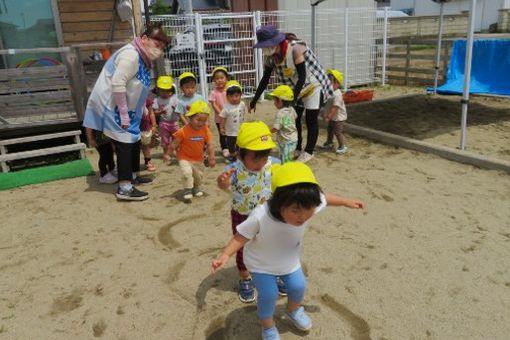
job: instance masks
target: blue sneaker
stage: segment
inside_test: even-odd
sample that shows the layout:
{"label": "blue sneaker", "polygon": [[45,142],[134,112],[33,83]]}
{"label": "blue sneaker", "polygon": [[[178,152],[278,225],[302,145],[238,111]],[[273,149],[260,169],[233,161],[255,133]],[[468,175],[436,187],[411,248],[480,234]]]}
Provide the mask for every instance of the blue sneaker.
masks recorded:
{"label": "blue sneaker", "polygon": [[303,306],[300,306],[299,308],[291,312],[286,313],[295,326],[297,328],[302,331],[309,331],[312,327],[312,322],[311,320],[305,312]]}
{"label": "blue sneaker", "polygon": [[278,290],[278,294],[283,297],[287,296],[287,292],[284,281],[279,277],[276,277],[276,279]]}
{"label": "blue sneaker", "polygon": [[254,301],[255,301],[256,297],[254,286],[254,285],[251,279],[246,279],[248,280],[240,280],[239,283],[239,298],[242,302],[246,303],[250,303]]}
{"label": "blue sneaker", "polygon": [[268,329],[263,329],[262,332],[262,339],[265,340],[280,340],[280,336],[276,326],[274,326]]}

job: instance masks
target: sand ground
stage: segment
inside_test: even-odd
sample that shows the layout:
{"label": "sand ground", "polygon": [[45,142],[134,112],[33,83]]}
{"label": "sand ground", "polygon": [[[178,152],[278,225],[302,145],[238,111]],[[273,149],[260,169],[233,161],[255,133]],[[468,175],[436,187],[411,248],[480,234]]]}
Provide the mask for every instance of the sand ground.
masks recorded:
{"label": "sand ground", "polygon": [[[319,153],[310,163],[325,191],[365,200],[367,206],[364,211],[330,207],[312,220],[304,242],[303,264],[310,283],[304,303],[315,325],[309,334],[298,332],[282,317],[285,299],[280,299],[276,311],[276,321],[283,339],[507,339],[510,331],[510,177],[506,173],[483,170],[420,153],[378,144],[360,138],[348,138],[349,152],[341,157],[329,152]],[[152,197],[145,202],[117,202],[114,196],[115,185],[99,185],[96,177],[83,177],[0,192],[2,219],[0,233],[0,339],[224,339],[257,339],[260,334],[254,306],[240,303],[235,292],[237,277],[234,261],[217,275],[210,275],[210,263],[230,237],[229,194],[216,188],[215,179],[222,166],[206,170],[204,189],[206,196],[186,205],[179,198],[181,186],[179,168],[162,164],[160,149],[155,151],[157,170],[154,175],[154,183],[145,187]],[[267,103],[259,107],[258,116],[270,123],[271,105]],[[455,136],[446,134],[437,136],[456,144]],[[88,150],[92,164],[97,160],[95,152]],[[484,133],[488,141],[496,134]]]}

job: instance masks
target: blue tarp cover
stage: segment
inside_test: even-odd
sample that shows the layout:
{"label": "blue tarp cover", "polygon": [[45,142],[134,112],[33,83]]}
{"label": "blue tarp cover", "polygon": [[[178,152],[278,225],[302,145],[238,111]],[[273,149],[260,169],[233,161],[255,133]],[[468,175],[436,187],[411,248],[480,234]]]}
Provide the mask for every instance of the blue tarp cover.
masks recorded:
{"label": "blue tarp cover", "polygon": [[[510,40],[497,40],[474,40],[471,78],[470,93],[484,93],[500,95],[510,95]],[[441,94],[459,94],[463,93],[466,44],[466,40],[458,40],[454,42],[451,59],[447,75],[447,82],[443,85],[437,88],[437,92]]]}

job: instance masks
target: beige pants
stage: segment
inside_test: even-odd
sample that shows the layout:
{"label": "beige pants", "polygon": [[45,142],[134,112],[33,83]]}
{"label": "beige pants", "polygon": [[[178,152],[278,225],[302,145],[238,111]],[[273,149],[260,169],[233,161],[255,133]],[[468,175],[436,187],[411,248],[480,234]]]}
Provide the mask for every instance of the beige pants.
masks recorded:
{"label": "beige pants", "polygon": [[184,187],[186,189],[191,189],[195,186],[199,186],[201,184],[203,175],[203,168],[204,166],[202,162],[198,162],[185,160],[179,160],[179,166],[181,170],[183,175]]}

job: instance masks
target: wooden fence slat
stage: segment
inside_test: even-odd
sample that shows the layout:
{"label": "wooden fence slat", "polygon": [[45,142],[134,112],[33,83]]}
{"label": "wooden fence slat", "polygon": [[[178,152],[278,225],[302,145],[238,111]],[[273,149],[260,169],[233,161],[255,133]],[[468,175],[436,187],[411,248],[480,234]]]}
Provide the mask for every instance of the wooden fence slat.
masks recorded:
{"label": "wooden fence slat", "polygon": [[25,143],[29,142],[45,140],[60,138],[73,136],[82,134],[80,130],[72,130],[74,131],[69,131],[49,134],[33,136],[25,137],[15,138],[4,140],[0,140],[0,146]]}
{"label": "wooden fence slat", "polygon": [[61,23],[72,22],[76,22],[99,21],[111,21],[112,17],[112,12],[91,12],[69,13],[60,13]]}
{"label": "wooden fence slat", "polygon": [[2,117],[5,119],[10,119],[20,117],[38,116],[51,115],[56,115],[60,113],[74,113],[75,111],[73,103],[69,102],[70,103],[65,103],[45,105],[26,107],[16,107],[2,108],[0,115]]}
{"label": "wooden fence slat", "polygon": [[112,12],[113,8],[112,2],[94,1],[89,1],[85,7],[83,3],[75,2],[63,2],[58,5],[60,13],[73,12],[82,12],[89,8],[95,11],[107,11]]}
{"label": "wooden fence slat", "polygon": [[41,156],[47,155],[67,152],[72,151],[79,151],[84,149],[87,147],[83,142],[78,144],[73,144],[47,148],[43,149],[20,152],[10,154],[0,155],[0,162],[3,162],[15,160]]}
{"label": "wooden fence slat", "polygon": [[26,93],[30,93],[39,91],[60,90],[70,90],[69,79],[64,79],[60,81],[45,82],[45,81],[36,83],[32,82],[20,82],[8,83],[8,85],[2,84],[0,82],[0,94],[9,94]]}
{"label": "wooden fence slat", "polygon": [[[412,58],[411,56],[412,59],[425,60],[436,60],[436,57],[433,55],[425,55],[411,54]],[[407,59],[408,57],[406,52],[406,54],[398,53],[389,53],[388,56],[389,59]]]}
{"label": "wooden fence slat", "polygon": [[0,107],[9,107],[28,106],[32,105],[36,103],[53,102],[72,101],[71,91],[67,90],[63,91],[55,91],[35,93],[25,93],[21,94],[4,96],[0,96]]}
{"label": "wooden fence slat", "polygon": [[416,77],[412,77],[408,76],[409,77],[402,76],[388,75],[388,79],[402,81],[412,82],[416,82],[422,84],[429,84],[434,81],[429,79]]}
{"label": "wooden fence slat", "polygon": [[387,66],[386,69],[387,71],[402,72],[416,73],[425,74],[435,75],[435,70],[431,69],[411,68],[410,66],[409,68],[403,67],[391,66]]}
{"label": "wooden fence slat", "polygon": [[[95,21],[93,22],[82,22],[64,23],[62,26],[62,30],[67,33],[81,32],[100,31],[109,31],[112,22],[104,21]],[[122,30],[127,30],[131,29],[131,24],[128,22],[115,22],[115,28]]]}
{"label": "wooden fence slat", "polygon": [[48,66],[36,67],[22,68],[0,69],[0,81],[7,81],[13,78],[38,78],[42,77],[53,78],[57,78],[65,76],[67,74],[67,70],[65,65],[58,65],[54,66]]}
{"label": "wooden fence slat", "polygon": [[[109,31],[88,31],[85,32],[64,33],[64,40],[69,44],[77,42],[85,42],[92,41],[105,40],[105,41],[109,39]],[[116,40],[127,38],[132,36],[132,30],[121,30],[115,29],[113,38]]]}

